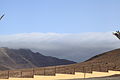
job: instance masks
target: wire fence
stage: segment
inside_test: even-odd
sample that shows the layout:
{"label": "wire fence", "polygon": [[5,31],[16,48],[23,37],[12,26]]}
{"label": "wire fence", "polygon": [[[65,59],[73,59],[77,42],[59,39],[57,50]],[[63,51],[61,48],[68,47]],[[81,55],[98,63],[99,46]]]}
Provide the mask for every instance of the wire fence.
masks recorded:
{"label": "wire fence", "polygon": [[75,74],[75,72],[83,72],[84,74],[84,80],[86,77],[86,73],[92,73],[92,71],[107,72],[111,69],[111,70],[116,68],[114,64],[114,66],[102,65],[93,65],[85,66],[87,65],[82,66],[84,65],[80,66],[78,66],[74,65],[76,66],[58,66],[44,67],[37,68],[25,69],[10,70],[6,71],[0,71],[0,79],[7,79],[11,77],[16,78],[33,78],[35,74],[36,75],[40,75],[49,76],[54,76],[57,74],[55,73],[70,74]]}

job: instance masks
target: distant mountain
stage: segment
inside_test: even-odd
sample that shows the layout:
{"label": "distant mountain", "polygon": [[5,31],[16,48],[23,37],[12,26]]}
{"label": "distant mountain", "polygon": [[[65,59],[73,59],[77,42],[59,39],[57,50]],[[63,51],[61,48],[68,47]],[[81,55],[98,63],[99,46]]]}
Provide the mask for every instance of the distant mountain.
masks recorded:
{"label": "distant mountain", "polygon": [[75,63],[75,62],[63,59],[59,59],[54,57],[49,56],[45,56],[37,52],[38,53],[35,53],[28,49],[14,49],[4,48],[0,48],[0,70],[18,69],[25,68],[29,68],[40,67],[49,66],[62,65],[71,64]]}

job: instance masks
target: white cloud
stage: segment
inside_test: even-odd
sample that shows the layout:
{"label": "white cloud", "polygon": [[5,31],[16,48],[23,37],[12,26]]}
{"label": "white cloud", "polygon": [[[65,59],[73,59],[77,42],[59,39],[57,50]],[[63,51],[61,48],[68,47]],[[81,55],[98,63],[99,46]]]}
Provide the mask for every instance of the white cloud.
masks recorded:
{"label": "white cloud", "polygon": [[100,53],[120,47],[120,41],[114,36],[113,36],[111,32],[90,32],[92,33],[87,33],[73,34],[65,33],[67,34],[51,33],[25,33],[21,34],[5,35],[0,35],[0,47],[18,48],[28,48],[33,50],[34,51],[38,51],[45,55],[56,56],[54,57],[69,59],[75,61],[82,61],[88,59],[88,58]]}

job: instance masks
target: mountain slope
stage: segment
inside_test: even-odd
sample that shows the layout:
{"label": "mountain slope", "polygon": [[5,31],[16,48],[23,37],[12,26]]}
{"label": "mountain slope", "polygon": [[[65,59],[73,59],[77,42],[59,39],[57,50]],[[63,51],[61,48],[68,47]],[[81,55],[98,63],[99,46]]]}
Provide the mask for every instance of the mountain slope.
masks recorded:
{"label": "mountain slope", "polygon": [[112,63],[113,62],[114,63],[118,61],[120,61],[120,49],[114,49],[116,50],[109,51],[95,56],[87,60],[86,62],[107,62],[105,63],[110,62]]}
{"label": "mountain slope", "polygon": [[35,53],[28,49],[14,49],[4,48],[0,48],[0,70],[13,69],[29,68],[38,67],[49,66],[62,65],[71,64],[75,63],[75,62],[67,60],[55,58],[56,57],[45,56],[37,52],[38,53]]}
{"label": "mountain slope", "polygon": [[[100,71],[115,70],[120,70],[120,49],[114,49],[116,50],[109,51],[95,56],[91,58],[86,61],[80,63],[74,64],[72,65],[75,65],[77,70],[75,71],[79,70],[79,69],[84,67],[89,68],[87,71],[87,72],[91,72],[92,69],[93,70]],[[88,71],[89,69],[90,71]]]}

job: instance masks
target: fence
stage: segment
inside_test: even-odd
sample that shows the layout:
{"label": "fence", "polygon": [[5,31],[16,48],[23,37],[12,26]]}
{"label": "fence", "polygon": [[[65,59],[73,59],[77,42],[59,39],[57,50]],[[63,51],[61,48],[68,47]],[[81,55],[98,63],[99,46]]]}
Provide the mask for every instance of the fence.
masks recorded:
{"label": "fence", "polygon": [[75,72],[91,73],[92,73],[92,71],[106,72],[111,69],[111,70],[114,69],[115,69],[115,64],[114,66],[112,65],[113,66],[109,65],[103,65],[97,64],[95,65],[88,65],[90,66],[86,65],[74,65],[60,66],[45,67],[36,68],[26,69],[11,70],[5,71],[0,71],[0,79],[8,79],[9,77],[18,78],[32,78],[35,76],[33,75],[38,75],[51,76],[55,76],[56,73],[69,74],[75,74]]}

